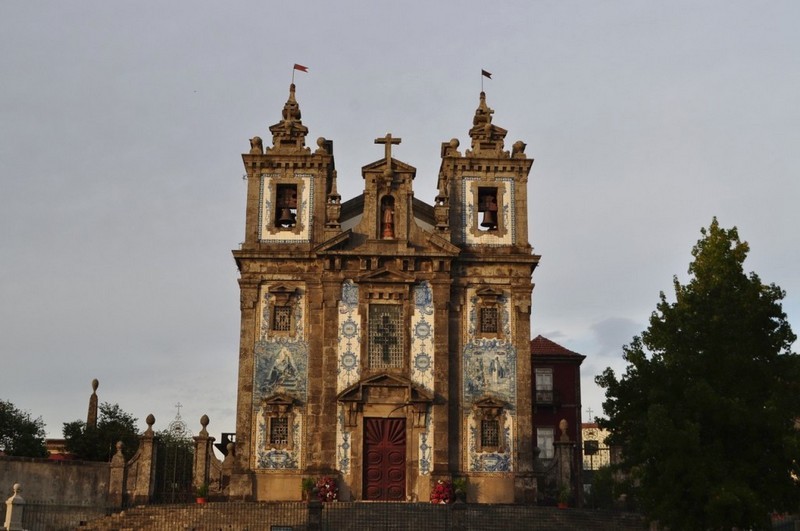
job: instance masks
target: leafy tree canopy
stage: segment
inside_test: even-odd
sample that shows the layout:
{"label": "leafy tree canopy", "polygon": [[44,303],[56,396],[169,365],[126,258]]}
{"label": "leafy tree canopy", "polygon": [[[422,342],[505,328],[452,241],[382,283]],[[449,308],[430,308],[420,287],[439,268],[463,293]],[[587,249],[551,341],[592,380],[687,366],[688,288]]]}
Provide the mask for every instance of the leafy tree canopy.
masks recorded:
{"label": "leafy tree canopy", "polygon": [[48,453],[46,449],[44,423],[41,417],[33,419],[28,412],[19,410],[10,401],[0,400],[0,451],[6,455],[13,456],[38,457],[47,457]]}
{"label": "leafy tree canopy", "polygon": [[623,349],[627,369],[620,379],[609,367],[595,381],[606,390],[604,409],[609,418],[599,423],[611,432],[609,443],[623,447],[622,470],[631,474],[638,486],[633,493],[644,513],[674,529],[768,528],[770,511],[797,510],[800,445],[795,420],[800,418],[800,357],[790,351],[795,338],[780,304],[785,294],[776,284],[765,285],[755,273],[745,274],[743,264],[750,247],[739,239],[737,228],[722,229],[715,218],[693,249],[689,283],[684,285],[674,278],[675,302],[669,302],[663,292],[646,330]]}
{"label": "leafy tree canopy", "polygon": [[85,422],[79,420],[64,424],[63,435],[66,441],[67,450],[84,460],[97,461],[109,461],[116,452],[116,442],[123,441],[123,450],[126,460],[131,458],[137,450],[139,440],[136,428],[137,419],[124,411],[116,404],[102,403],[99,407],[99,413],[96,427],[88,427]]}

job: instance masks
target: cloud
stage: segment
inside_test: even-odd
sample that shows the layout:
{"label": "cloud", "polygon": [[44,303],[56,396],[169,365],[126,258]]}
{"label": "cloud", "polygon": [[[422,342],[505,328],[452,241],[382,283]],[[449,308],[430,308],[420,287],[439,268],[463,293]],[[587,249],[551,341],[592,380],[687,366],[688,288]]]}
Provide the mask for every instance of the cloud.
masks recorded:
{"label": "cloud", "polygon": [[593,354],[600,357],[621,357],[622,347],[630,342],[634,335],[641,333],[644,328],[643,324],[628,318],[618,317],[610,317],[591,325],[597,349]]}

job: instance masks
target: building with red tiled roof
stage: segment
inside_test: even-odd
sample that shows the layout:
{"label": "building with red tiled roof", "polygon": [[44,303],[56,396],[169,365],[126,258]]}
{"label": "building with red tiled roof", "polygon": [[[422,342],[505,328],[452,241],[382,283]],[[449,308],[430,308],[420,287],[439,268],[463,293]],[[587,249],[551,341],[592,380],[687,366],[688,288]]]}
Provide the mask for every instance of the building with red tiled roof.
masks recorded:
{"label": "building with red tiled roof", "polygon": [[[546,471],[554,463],[556,455],[555,447],[561,438],[560,422],[566,420],[566,435],[570,443],[574,444],[572,455],[572,470],[573,492],[582,492],[582,457],[580,367],[586,356],[574,352],[540,335],[530,341],[531,361],[534,375],[532,379],[534,440],[536,446],[539,450],[539,460]],[[538,487],[546,491],[546,484]]]}

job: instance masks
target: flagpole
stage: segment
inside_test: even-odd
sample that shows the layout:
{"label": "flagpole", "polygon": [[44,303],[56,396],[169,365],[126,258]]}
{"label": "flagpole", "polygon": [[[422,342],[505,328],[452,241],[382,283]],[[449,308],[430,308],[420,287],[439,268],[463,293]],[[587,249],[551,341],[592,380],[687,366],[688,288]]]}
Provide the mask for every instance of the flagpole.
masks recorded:
{"label": "flagpole", "polygon": [[294,77],[295,69],[293,66],[292,71],[292,76],[291,83],[293,86],[294,82]]}

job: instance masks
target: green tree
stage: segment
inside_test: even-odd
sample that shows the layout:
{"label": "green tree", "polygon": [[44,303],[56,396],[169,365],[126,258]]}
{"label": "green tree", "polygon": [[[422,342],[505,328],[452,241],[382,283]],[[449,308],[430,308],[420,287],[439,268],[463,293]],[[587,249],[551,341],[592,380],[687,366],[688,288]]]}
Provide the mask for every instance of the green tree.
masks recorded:
{"label": "green tree", "polygon": [[38,457],[47,457],[48,453],[46,449],[44,423],[41,417],[33,419],[29,413],[18,409],[9,401],[0,400],[0,451],[6,455],[13,456]]}
{"label": "green tree", "polygon": [[137,419],[124,411],[116,404],[102,403],[99,407],[99,415],[96,427],[88,427],[85,422],[79,420],[64,424],[63,435],[66,441],[67,450],[84,460],[97,461],[109,461],[116,451],[116,442],[123,441],[123,453],[126,459],[130,459],[137,450],[139,441],[136,426]]}
{"label": "green tree", "polygon": [[674,278],[675,302],[669,302],[663,292],[646,330],[623,349],[627,367],[620,380],[609,367],[595,381],[607,391],[604,409],[609,418],[599,422],[611,432],[609,443],[623,447],[622,471],[629,473],[638,486],[633,493],[646,515],[676,529],[768,528],[770,511],[797,510],[800,445],[794,421],[800,417],[800,357],[790,351],[795,338],[780,304],[785,294],[776,284],[765,285],[755,273],[745,274],[743,264],[749,250],[748,243],[740,241],[736,227],[725,231],[715,218],[691,252],[694,258],[689,268],[690,280],[684,285]]}

